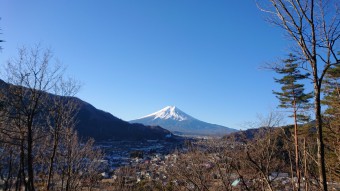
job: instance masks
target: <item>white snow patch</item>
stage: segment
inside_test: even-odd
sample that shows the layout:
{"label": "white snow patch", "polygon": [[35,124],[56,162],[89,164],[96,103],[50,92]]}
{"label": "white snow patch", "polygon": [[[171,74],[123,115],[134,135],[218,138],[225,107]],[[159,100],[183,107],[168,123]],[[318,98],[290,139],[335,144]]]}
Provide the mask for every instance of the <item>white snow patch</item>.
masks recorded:
{"label": "white snow patch", "polygon": [[138,119],[148,118],[152,118],[151,117],[155,120],[156,119],[162,119],[166,120],[167,119],[171,119],[179,121],[183,121],[185,120],[192,119],[192,117],[186,114],[174,106],[168,106],[156,112],[143,117]]}

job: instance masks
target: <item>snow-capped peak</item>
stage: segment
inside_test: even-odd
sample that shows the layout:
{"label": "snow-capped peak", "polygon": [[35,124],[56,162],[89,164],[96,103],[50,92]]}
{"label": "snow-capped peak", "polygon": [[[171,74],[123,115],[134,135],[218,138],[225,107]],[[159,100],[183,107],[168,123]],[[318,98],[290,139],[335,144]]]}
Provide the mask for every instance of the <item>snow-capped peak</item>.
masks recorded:
{"label": "snow-capped peak", "polygon": [[157,119],[165,119],[163,120],[170,119],[180,121],[182,121],[187,120],[192,118],[192,117],[186,114],[174,106],[168,106],[156,112],[149,115],[145,116],[139,119],[146,118],[150,118],[151,116],[154,120]]}

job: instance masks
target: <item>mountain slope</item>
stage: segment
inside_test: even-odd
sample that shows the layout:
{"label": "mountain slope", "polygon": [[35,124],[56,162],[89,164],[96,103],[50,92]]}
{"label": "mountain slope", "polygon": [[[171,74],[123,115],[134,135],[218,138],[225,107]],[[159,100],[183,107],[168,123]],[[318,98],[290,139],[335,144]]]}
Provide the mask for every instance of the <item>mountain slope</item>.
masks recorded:
{"label": "mountain slope", "polygon": [[[78,132],[78,136],[85,138],[93,138],[98,141],[105,140],[135,140],[158,139],[165,139],[170,132],[158,126],[147,126],[140,124],[131,124],[116,117],[107,112],[97,109],[90,104],[78,98],[72,97],[62,97],[67,104],[69,100],[76,102],[78,106],[78,110],[77,114],[75,118],[77,122],[75,127]],[[22,87],[18,86],[15,86],[8,84],[0,79],[0,92],[9,92],[8,88],[13,87],[18,89]],[[51,101],[53,97],[58,96],[48,93],[44,93],[44,97],[48,97],[45,107],[52,106],[50,105],[55,103]],[[47,108],[41,108],[42,115],[46,115]]]}
{"label": "mountain slope", "polygon": [[116,117],[107,112],[102,111],[97,109],[91,105],[79,99],[79,111],[77,117],[78,122],[76,128],[81,136],[88,137],[92,137],[98,140],[105,140],[109,139],[116,140],[132,140],[155,139],[165,139],[166,135],[170,134],[170,132],[158,126],[147,126],[140,124],[131,124]]}
{"label": "mountain slope", "polygon": [[146,125],[158,125],[174,133],[180,134],[195,135],[217,135],[222,136],[229,133],[237,131],[237,130],[229,128],[219,125],[209,123],[196,119],[182,111],[174,106],[168,106],[156,112],[138,119],[130,121],[132,123],[140,123]]}

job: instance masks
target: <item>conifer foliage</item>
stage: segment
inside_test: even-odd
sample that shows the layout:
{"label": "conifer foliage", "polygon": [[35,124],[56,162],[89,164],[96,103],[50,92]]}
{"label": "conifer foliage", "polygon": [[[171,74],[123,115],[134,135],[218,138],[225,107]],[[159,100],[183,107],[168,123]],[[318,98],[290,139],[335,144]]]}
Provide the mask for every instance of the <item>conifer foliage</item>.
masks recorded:
{"label": "conifer foliage", "polygon": [[340,65],[335,65],[337,66],[331,68],[326,75],[325,84],[323,88],[324,94],[323,104],[326,105],[326,108],[324,117],[325,119],[327,139],[326,140],[328,147],[327,147],[328,157],[329,173],[332,179],[340,179]]}
{"label": "conifer foliage", "polygon": [[333,118],[337,118],[339,117],[340,109],[340,65],[338,65],[330,69],[326,76],[326,79],[324,89],[324,94],[325,94],[324,98],[323,103],[328,106],[325,112],[326,114],[327,115]]}
{"label": "conifer foliage", "polygon": [[280,101],[279,107],[286,109],[291,109],[293,115],[289,116],[294,118],[294,135],[295,157],[295,170],[298,181],[297,190],[300,190],[301,175],[300,164],[299,149],[298,130],[298,121],[304,121],[309,120],[307,116],[303,115],[301,111],[303,111],[309,107],[309,99],[313,97],[311,93],[304,93],[304,84],[297,83],[299,81],[308,78],[309,74],[301,74],[300,70],[298,69],[299,65],[296,58],[292,55],[290,55],[289,58],[283,61],[285,65],[281,67],[274,68],[275,72],[284,76],[279,79],[275,79],[276,82],[282,85],[281,92],[272,92],[277,95],[277,97]]}
{"label": "conifer foliage", "polygon": [[275,78],[275,82],[276,82],[282,85],[281,92],[272,91],[280,101],[279,107],[286,109],[293,109],[293,115],[289,116],[293,118],[295,114],[297,122],[302,122],[308,120],[308,117],[304,115],[299,111],[304,111],[310,107],[309,101],[312,97],[312,93],[304,93],[304,84],[298,83],[299,80],[303,80],[308,78],[310,74],[301,74],[301,72],[298,68],[300,63],[297,63],[297,60],[294,55],[289,55],[289,58],[283,61],[285,65],[282,67],[278,67],[274,68],[274,71],[279,74],[284,75],[283,77],[279,79]]}

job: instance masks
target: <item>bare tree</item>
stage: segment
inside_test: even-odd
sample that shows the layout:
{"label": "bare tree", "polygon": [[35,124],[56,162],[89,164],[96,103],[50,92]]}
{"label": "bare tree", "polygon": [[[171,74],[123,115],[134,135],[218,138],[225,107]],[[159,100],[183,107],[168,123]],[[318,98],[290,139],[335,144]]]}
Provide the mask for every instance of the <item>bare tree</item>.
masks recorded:
{"label": "bare tree", "polygon": [[99,174],[100,159],[102,158],[102,154],[100,150],[94,148],[94,140],[89,140],[84,144],[80,142],[76,133],[73,128],[68,128],[65,133],[62,139],[61,148],[63,148],[58,159],[57,166],[58,171],[61,172],[60,177],[61,182],[61,186],[59,190],[71,191],[72,190],[78,190],[84,186],[84,184],[91,184],[86,186],[89,187],[95,186],[95,183],[98,182]]}
{"label": "bare tree", "polygon": [[284,159],[284,153],[282,149],[280,149],[279,144],[280,140],[278,135],[275,135],[275,131],[271,129],[267,133],[266,131],[265,137],[259,138],[254,142],[248,142],[245,152],[246,156],[245,158],[245,162],[249,168],[253,169],[258,175],[262,179],[253,179],[260,184],[264,191],[266,187],[270,190],[274,190],[273,182],[277,176],[271,174],[275,172],[279,172],[284,168],[285,164]]}
{"label": "bare tree", "polygon": [[[21,157],[21,178],[28,190],[35,190],[34,182],[35,178],[34,176],[35,142],[40,138],[41,134],[44,130],[44,126],[41,122],[42,116],[43,104],[47,98],[46,92],[50,91],[53,86],[57,83],[62,73],[61,69],[57,64],[53,69],[51,61],[52,55],[50,51],[48,50],[42,53],[38,46],[37,48],[29,50],[25,48],[19,49],[19,57],[8,61],[6,69],[9,86],[8,84],[6,91],[6,106],[8,117],[12,122],[8,123],[13,126],[10,128],[3,128],[1,132],[9,136],[12,142],[12,143],[20,146]],[[26,181],[26,172],[28,178]]]}
{"label": "bare tree", "polygon": [[[285,151],[282,145],[283,138],[280,129],[275,127],[281,127],[284,123],[284,115],[280,112],[276,111],[272,111],[265,115],[258,115],[258,120],[252,123],[247,123],[252,127],[261,127],[255,134],[252,139],[246,138],[243,142],[242,146],[238,148],[243,152],[239,152],[236,160],[240,161],[238,165],[237,173],[245,180],[251,180],[253,183],[248,186],[250,190],[274,190],[275,188],[273,184],[275,180],[275,173],[273,177],[271,173],[277,172],[284,170],[286,165],[285,160]],[[243,184],[246,184],[246,181],[242,181]]]}
{"label": "bare tree", "polygon": [[175,165],[168,169],[172,177],[177,180],[182,189],[184,188],[190,190],[211,190],[211,185],[212,174],[211,176],[212,171],[212,167],[209,163],[209,159],[208,154],[198,150],[194,150],[189,153],[184,154],[179,156],[178,160]]}
{"label": "bare tree", "polygon": [[[101,164],[100,160],[102,156],[101,151],[94,148],[94,141],[90,140],[84,143],[79,140],[76,133],[75,128],[79,100],[73,97],[79,88],[78,83],[71,79],[67,80],[63,78],[64,70],[57,62],[53,62],[53,57],[50,50],[42,50],[38,47],[30,49],[23,48],[19,50],[19,58],[9,60],[6,67],[8,84],[0,80],[1,117],[0,124],[0,152],[6,154],[3,161],[0,161],[0,175],[7,175],[1,177],[6,183],[8,189],[12,188],[12,181],[15,176],[15,190],[21,190],[23,186],[25,190],[33,191],[42,189],[45,190],[75,190],[81,187],[87,182],[92,183],[87,186],[91,191],[92,185],[96,185],[99,177],[98,169]],[[15,165],[18,168],[11,168]]]}
{"label": "bare tree", "polygon": [[291,40],[296,43],[296,48],[292,49],[299,57],[303,64],[301,64],[301,68],[311,74],[311,79],[314,86],[314,107],[316,124],[318,135],[317,139],[318,149],[317,156],[318,160],[320,185],[323,190],[327,190],[327,184],[325,163],[324,146],[323,138],[320,96],[323,79],[329,68],[333,65],[340,64],[337,52],[340,35],[340,17],[339,19],[340,10],[338,6],[339,2],[335,0],[330,0],[326,1],[322,0],[267,0],[268,3],[258,4],[261,10],[270,14],[269,21],[283,29]]}
{"label": "bare tree", "polygon": [[[121,190],[123,191],[136,190],[137,185],[136,182],[136,176],[135,178],[136,172],[136,168],[134,168],[130,166],[123,166],[116,170],[114,176],[114,181],[112,184],[110,189],[113,190]],[[148,181],[143,181],[149,183],[152,181],[146,180]],[[143,186],[139,186],[140,188]],[[154,189],[150,189],[148,190],[152,190]]]}
{"label": "bare tree", "polygon": [[52,175],[53,177],[54,171],[55,161],[58,153],[58,149],[60,149],[59,144],[61,143],[63,135],[68,128],[74,128],[76,120],[75,118],[77,113],[78,107],[79,109],[77,102],[73,99],[65,99],[64,95],[65,96],[73,96],[78,92],[79,86],[74,80],[70,79],[65,82],[61,77],[60,83],[56,84],[54,88],[53,93],[59,96],[53,96],[49,101],[49,107],[47,106],[45,107],[50,109],[49,110],[46,116],[47,117],[48,131],[49,129],[48,139],[50,140],[51,144],[48,150],[50,150],[48,173],[47,181],[46,186],[46,190],[50,190]]}
{"label": "bare tree", "polygon": [[18,150],[10,144],[2,142],[1,144],[0,142],[0,179],[3,183],[3,187],[1,188],[5,191],[10,190],[12,190],[14,186],[14,178],[18,173],[18,169],[15,167],[19,166],[19,162],[17,157],[16,157],[18,154]]}

